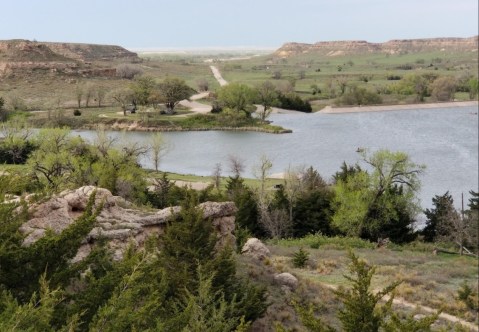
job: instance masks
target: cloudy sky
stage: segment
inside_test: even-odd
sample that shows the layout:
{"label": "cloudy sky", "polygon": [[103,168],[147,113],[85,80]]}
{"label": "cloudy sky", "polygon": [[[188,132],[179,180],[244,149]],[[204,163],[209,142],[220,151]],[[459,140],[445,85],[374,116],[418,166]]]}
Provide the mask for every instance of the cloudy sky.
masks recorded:
{"label": "cloudy sky", "polygon": [[289,41],[312,43],[318,41],[343,40],[365,40],[373,42],[382,42],[393,39],[443,37],[469,37],[478,34],[478,0],[472,0],[180,0],[0,0],[1,15],[0,22],[0,40],[17,38],[42,41],[60,41],[111,44],[117,44],[131,49],[148,48],[186,48],[246,46],[276,48]]}

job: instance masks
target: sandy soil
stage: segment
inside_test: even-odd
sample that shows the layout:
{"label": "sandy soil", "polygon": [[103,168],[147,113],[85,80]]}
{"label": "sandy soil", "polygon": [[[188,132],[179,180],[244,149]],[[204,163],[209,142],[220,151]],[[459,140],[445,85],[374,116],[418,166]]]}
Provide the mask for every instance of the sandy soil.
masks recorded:
{"label": "sandy soil", "polygon": [[478,101],[466,101],[464,102],[452,102],[436,103],[418,104],[396,105],[388,105],[368,106],[340,107],[336,108],[334,107],[328,106],[316,113],[329,114],[351,113],[362,112],[376,112],[387,111],[408,110],[425,109],[446,108],[455,107],[478,106]]}

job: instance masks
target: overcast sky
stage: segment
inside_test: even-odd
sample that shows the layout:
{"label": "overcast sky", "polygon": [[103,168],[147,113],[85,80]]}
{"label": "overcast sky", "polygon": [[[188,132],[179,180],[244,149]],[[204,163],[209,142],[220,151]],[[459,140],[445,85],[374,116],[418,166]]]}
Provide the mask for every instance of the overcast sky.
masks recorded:
{"label": "overcast sky", "polygon": [[187,48],[244,46],[276,48],[289,41],[312,43],[318,41],[345,40],[366,40],[372,42],[382,42],[392,39],[443,37],[469,37],[478,34],[478,0],[472,0],[202,0],[4,0],[0,0],[0,39],[19,39],[109,44],[117,44],[131,49],[146,48]]}

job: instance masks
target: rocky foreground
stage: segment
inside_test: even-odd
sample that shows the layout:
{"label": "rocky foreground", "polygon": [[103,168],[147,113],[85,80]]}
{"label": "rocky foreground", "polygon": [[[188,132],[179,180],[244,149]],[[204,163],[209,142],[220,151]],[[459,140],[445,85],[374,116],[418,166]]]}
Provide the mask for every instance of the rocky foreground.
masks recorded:
{"label": "rocky foreground", "polygon": [[[146,211],[135,208],[133,204],[118,196],[114,196],[109,190],[92,186],[86,186],[73,190],[65,191],[42,203],[34,204],[29,207],[29,214],[31,218],[21,226],[20,231],[25,234],[24,245],[30,245],[45,235],[48,229],[58,234],[65,229],[77,219],[85,211],[90,195],[96,190],[95,207],[103,206],[97,218],[96,225],[84,240],[73,261],[79,261],[87,256],[97,241],[101,238],[106,238],[114,252],[114,259],[120,259],[128,245],[132,243],[138,246],[142,246],[144,242],[151,234],[162,234],[168,222],[174,218],[180,211],[181,207],[173,207],[160,210],[154,210]],[[234,246],[235,242],[234,232],[236,207],[233,202],[206,202],[197,206],[203,211],[204,220],[211,219],[219,238],[218,245],[223,246],[229,245]]]}

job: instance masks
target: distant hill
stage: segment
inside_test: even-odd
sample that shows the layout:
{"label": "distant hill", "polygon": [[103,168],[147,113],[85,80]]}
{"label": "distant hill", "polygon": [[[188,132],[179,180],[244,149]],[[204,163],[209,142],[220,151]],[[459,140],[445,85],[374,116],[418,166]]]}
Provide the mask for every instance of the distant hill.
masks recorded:
{"label": "distant hill", "polygon": [[122,47],[113,45],[82,44],[78,43],[66,43],[40,42],[24,40],[4,40],[0,42],[0,76],[5,76],[14,73],[38,69],[48,69],[56,71],[61,71],[69,73],[93,74],[101,76],[104,71],[110,77],[112,73],[111,69],[108,71],[100,70],[95,66],[94,62],[139,62],[141,61],[137,54],[129,51]]}
{"label": "distant hill", "polygon": [[426,52],[443,51],[477,52],[478,48],[478,36],[467,38],[439,38],[393,40],[383,43],[372,43],[365,41],[333,41],[319,42],[312,44],[288,42],[273,53],[279,57],[288,57],[303,54],[316,54],[326,56],[334,56],[378,53],[393,54],[400,54]]}

